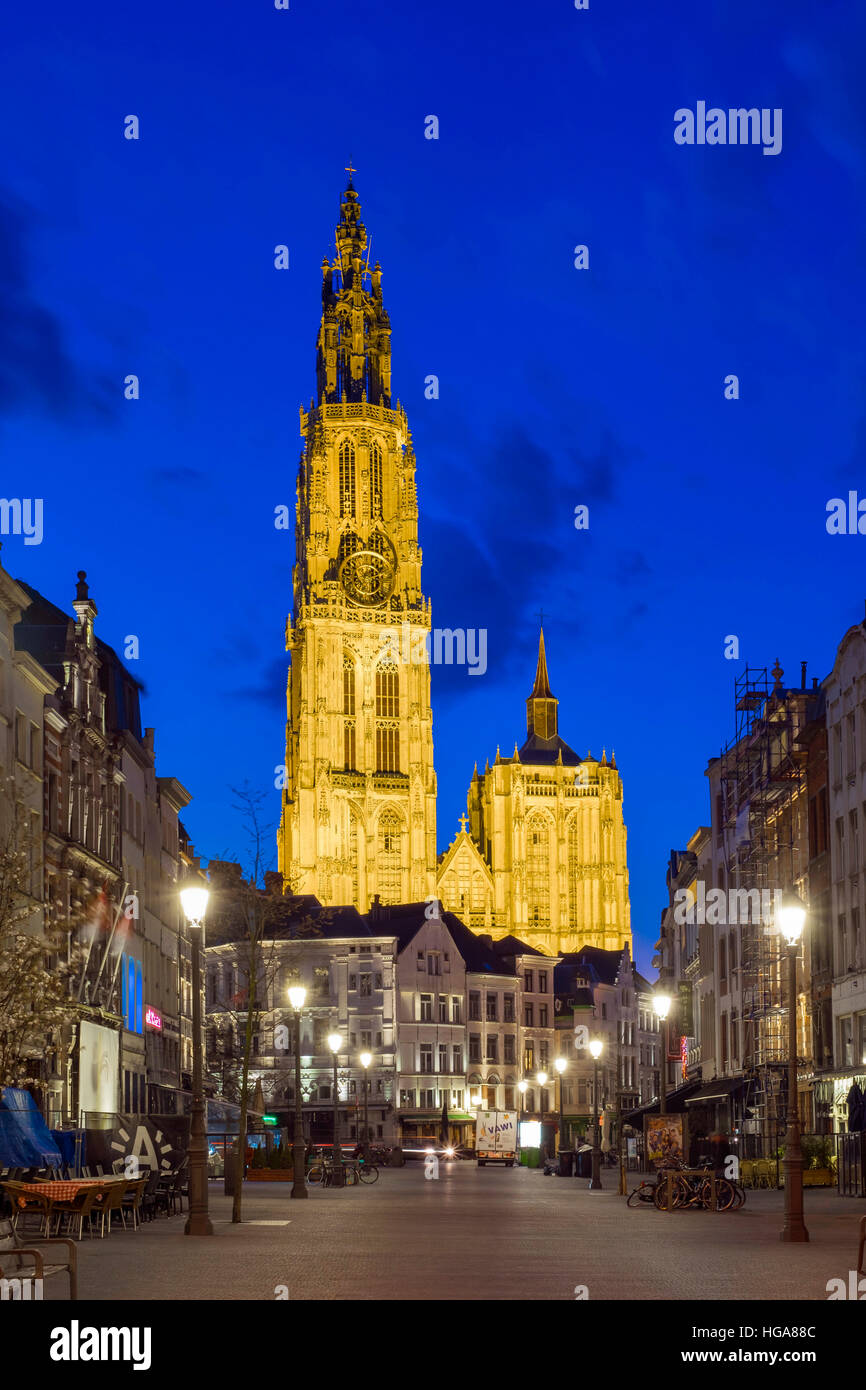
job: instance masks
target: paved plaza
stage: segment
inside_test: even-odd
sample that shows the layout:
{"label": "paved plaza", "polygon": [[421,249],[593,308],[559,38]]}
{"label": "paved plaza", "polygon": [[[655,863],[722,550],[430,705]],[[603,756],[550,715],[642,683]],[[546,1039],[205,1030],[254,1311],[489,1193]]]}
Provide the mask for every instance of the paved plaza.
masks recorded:
{"label": "paved plaza", "polygon": [[590,1193],[586,1180],[545,1177],[537,1170],[478,1167],[468,1161],[441,1166],[439,1180],[426,1180],[422,1163],[382,1171],[378,1184],[342,1190],[311,1189],[307,1202],[291,1201],[289,1184],[247,1184],[244,1191],[244,1225],[230,1225],[230,1200],[222,1195],[222,1183],[210,1185],[214,1238],[184,1237],[182,1218],[157,1219],[137,1233],[116,1231],[105,1241],[85,1239],[79,1246],[80,1299],[196,1300],[274,1300],[278,1290],[290,1300],[574,1300],[576,1286],[585,1285],[590,1299],[825,1300],[828,1279],[847,1276],[856,1263],[858,1221],[866,1212],[866,1203],[822,1191],[806,1191],[806,1217],[812,1241],[803,1247],[781,1244],[782,1193],[770,1191],[751,1192],[741,1212],[720,1214],[697,1211],[660,1213],[648,1206],[630,1210],[616,1192],[616,1173],[605,1172],[606,1191]]}

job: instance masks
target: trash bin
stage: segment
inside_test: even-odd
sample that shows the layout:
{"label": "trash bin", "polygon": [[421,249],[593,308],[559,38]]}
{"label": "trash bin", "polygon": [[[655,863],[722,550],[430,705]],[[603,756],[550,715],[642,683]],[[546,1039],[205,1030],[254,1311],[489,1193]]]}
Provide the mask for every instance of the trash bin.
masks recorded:
{"label": "trash bin", "polygon": [[578,1177],[590,1179],[592,1176],[592,1148],[589,1146],[584,1146],[575,1153],[575,1173]]}
{"label": "trash bin", "polygon": [[560,1150],[558,1155],[559,1159],[559,1165],[558,1176],[571,1177],[573,1173],[575,1157],[575,1152],[567,1150]]}

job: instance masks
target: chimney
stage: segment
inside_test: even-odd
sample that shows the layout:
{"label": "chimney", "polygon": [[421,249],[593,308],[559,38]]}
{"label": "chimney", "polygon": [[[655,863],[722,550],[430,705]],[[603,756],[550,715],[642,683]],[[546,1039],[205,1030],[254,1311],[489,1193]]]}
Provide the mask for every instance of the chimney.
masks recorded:
{"label": "chimney", "polygon": [[807,661],[801,661],[801,690],[806,690],[806,681]]}
{"label": "chimney", "polygon": [[812,686],[813,692],[817,690],[819,682],[819,678],[812,676]]}

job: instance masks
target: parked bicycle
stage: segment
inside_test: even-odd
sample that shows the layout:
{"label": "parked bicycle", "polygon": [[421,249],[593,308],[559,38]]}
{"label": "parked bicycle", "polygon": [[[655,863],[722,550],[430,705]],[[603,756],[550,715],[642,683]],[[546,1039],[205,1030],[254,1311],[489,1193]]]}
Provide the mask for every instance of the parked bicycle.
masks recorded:
{"label": "parked bicycle", "polygon": [[[696,1170],[685,1170],[685,1165],[678,1162],[667,1164],[659,1169],[654,1180],[643,1180],[628,1196],[627,1205],[632,1208],[642,1203],[654,1205],[658,1210],[668,1211],[668,1173],[674,1173],[670,1188],[670,1210],[694,1207],[706,1210],[713,1209],[713,1182],[709,1166]],[[737,1210],[745,1203],[746,1195],[740,1184],[721,1176],[715,1175],[715,1211]]]}

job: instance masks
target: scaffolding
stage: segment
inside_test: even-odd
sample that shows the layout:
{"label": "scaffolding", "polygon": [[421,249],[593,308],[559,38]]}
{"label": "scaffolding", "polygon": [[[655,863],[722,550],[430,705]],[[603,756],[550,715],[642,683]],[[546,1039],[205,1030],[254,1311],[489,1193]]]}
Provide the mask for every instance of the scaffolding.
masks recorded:
{"label": "scaffolding", "polygon": [[[787,1021],[790,1004],[786,994],[785,949],[774,921],[773,907],[775,891],[800,887],[807,865],[804,758],[795,741],[806,719],[805,666],[801,690],[782,687],[782,671],[777,662],[775,669],[748,667],[735,679],[735,735],[720,754],[720,822],[727,888],[759,891],[761,908],[756,915],[751,901],[747,921],[742,923],[738,964],[742,1071],[747,1080],[743,1101],[744,1133],[755,1137],[747,1145],[769,1157],[781,1141],[785,1129],[787,1102]],[[805,1017],[798,1029],[798,1037],[810,1037]]]}

